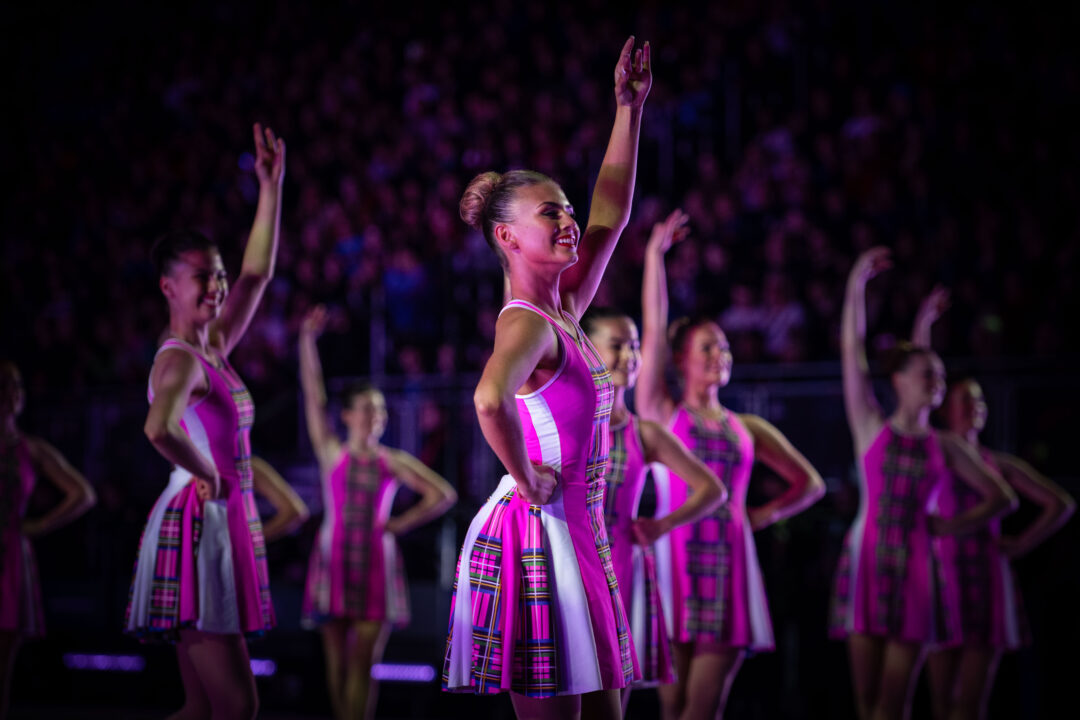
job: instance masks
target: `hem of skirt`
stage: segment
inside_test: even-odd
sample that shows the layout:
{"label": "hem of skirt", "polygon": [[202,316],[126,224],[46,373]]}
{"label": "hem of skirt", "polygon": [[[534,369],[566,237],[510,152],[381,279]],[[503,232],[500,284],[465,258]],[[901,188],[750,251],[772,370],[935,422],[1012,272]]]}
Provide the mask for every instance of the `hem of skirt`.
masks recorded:
{"label": "hem of skirt", "polygon": [[551,692],[522,692],[508,687],[495,687],[487,689],[481,689],[472,685],[467,685],[450,687],[445,682],[440,686],[443,692],[458,694],[469,694],[486,696],[503,694],[511,692],[532,698],[547,698],[567,696],[578,696],[593,692],[608,690],[619,690],[639,686],[630,683],[617,687],[602,687],[574,692],[561,691]]}
{"label": "hem of skirt", "polygon": [[[170,628],[149,628],[143,627],[123,630],[125,634],[145,644],[176,644],[180,639],[179,634],[181,630],[196,629],[196,624],[193,620]],[[262,637],[275,626],[271,625],[257,630],[246,631],[239,633],[211,633],[225,635],[241,634],[248,640],[254,640]]]}

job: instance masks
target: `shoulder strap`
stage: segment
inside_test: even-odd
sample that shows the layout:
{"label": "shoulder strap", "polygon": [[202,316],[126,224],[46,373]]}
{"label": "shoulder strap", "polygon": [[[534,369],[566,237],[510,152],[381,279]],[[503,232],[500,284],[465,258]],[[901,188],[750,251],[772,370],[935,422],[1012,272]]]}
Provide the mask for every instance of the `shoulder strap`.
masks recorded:
{"label": "shoulder strap", "polygon": [[512,299],[501,309],[499,315],[513,307],[518,307],[532,311],[558,327],[558,323],[550,316],[534,305],[524,300],[516,299]]}

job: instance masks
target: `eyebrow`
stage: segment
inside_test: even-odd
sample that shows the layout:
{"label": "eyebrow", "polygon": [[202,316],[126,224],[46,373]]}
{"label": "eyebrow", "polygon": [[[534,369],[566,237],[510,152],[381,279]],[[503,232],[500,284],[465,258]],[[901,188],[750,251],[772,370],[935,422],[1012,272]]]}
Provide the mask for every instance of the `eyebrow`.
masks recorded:
{"label": "eyebrow", "polygon": [[538,209],[542,208],[546,206],[553,206],[557,208],[563,209],[567,209],[573,215],[574,210],[572,205],[568,202],[564,205],[553,201],[544,201],[537,205]]}

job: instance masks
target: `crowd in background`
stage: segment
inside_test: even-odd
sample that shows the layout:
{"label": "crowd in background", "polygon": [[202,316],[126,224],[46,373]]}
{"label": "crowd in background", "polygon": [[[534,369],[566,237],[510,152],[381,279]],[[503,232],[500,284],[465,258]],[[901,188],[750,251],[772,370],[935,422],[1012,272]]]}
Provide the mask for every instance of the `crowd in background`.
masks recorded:
{"label": "crowd in background", "polygon": [[[83,11],[61,23],[30,23],[14,57],[18,143],[6,152],[15,182],[6,202],[0,283],[4,351],[22,364],[29,392],[144,383],[166,311],[146,252],[155,236],[176,225],[197,227],[219,242],[231,272],[252,217],[257,187],[251,168],[250,125],[255,119],[272,126],[290,144],[279,270],[254,328],[236,354],[240,372],[254,388],[294,383],[298,318],[315,301],[330,304],[336,336],[327,355],[327,373],[451,374],[481,368],[502,299],[501,271],[482,238],[457,219],[457,204],[466,181],[481,170],[530,167],[552,175],[584,215],[613,114],[609,60],[629,29],[653,43],[657,79],[644,132],[637,203],[598,301],[639,312],[642,251],[651,225],[678,204],[692,216],[693,236],[669,260],[673,313],[717,316],[730,334],[738,363],[836,359],[843,280],[856,253],[878,243],[893,247],[901,270],[888,277],[873,315],[879,329],[905,333],[920,298],[939,280],[953,289],[953,304],[934,341],[944,355],[1051,356],[1076,349],[1070,284],[1078,265],[1076,212],[1067,200],[1079,191],[1071,103],[1080,83],[1063,25],[1020,9],[926,7],[840,2],[647,4],[612,10],[596,0],[434,8],[277,4],[272,9],[128,7],[115,20]],[[369,368],[369,358],[386,356],[385,367]]]}

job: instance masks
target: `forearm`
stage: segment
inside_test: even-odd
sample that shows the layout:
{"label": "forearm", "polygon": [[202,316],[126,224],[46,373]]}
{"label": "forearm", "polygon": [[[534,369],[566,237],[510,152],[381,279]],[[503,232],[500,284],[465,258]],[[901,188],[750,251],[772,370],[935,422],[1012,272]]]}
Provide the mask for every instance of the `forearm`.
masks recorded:
{"label": "forearm", "polygon": [[1043,507],[1039,517],[1022,532],[1016,536],[1016,544],[1020,549],[1021,555],[1035,548],[1062,527],[1072,514],[1072,506],[1063,503]]}
{"label": "forearm", "polygon": [[278,510],[270,519],[263,523],[263,534],[265,542],[271,542],[291,533],[301,525],[304,519],[301,513],[291,506],[287,506]]}
{"label": "forearm", "polygon": [[453,504],[453,499],[441,494],[424,495],[418,503],[394,518],[396,533],[402,534],[427,523],[444,514]]}
{"label": "forearm", "polygon": [[857,369],[862,370],[868,369],[865,352],[866,320],[865,295],[865,284],[857,278],[850,278],[847,284],[845,292],[845,300],[842,311],[841,336],[841,342],[843,358],[846,364],[854,365]]}
{"label": "forearm", "polygon": [[478,406],[478,419],[484,437],[509,474],[520,484],[525,484],[532,469],[532,464],[527,455],[521,423],[514,400],[505,398],[493,407],[486,409]]}
{"label": "forearm", "polygon": [[325,408],[327,401],[324,378],[317,346],[316,337],[302,333],[300,337],[300,374],[301,386],[306,404],[311,403]]}
{"label": "forearm", "polygon": [[620,229],[625,226],[629,219],[636,178],[636,171],[642,112],[640,108],[618,106],[612,131],[594,190],[590,212],[590,222],[607,227]]}
{"label": "forearm", "polygon": [[638,381],[635,391],[635,404],[637,412],[646,419],[662,422],[662,406],[665,395],[664,380],[667,346],[666,330],[668,311],[668,298],[663,255],[649,248],[645,257],[642,296],[642,359]]}
{"label": "forearm", "polygon": [[710,480],[702,490],[691,493],[685,502],[672,512],[657,520],[664,534],[677,527],[695,522],[707,516],[721,504],[724,498],[724,492]]}
{"label": "forearm", "polygon": [[218,471],[212,462],[201,453],[181,427],[177,424],[170,422],[165,431],[159,436],[150,438],[151,442],[155,448],[163,457],[174,465],[184,469],[199,479],[209,480],[218,477]]}
{"label": "forearm", "polygon": [[971,533],[983,527],[996,517],[1005,514],[1010,508],[1009,501],[1005,498],[986,498],[976,505],[953,517],[949,520],[947,535],[962,535]]}
{"label": "forearm", "polygon": [[78,490],[66,493],[63,499],[47,513],[35,519],[34,523],[37,527],[37,534],[45,534],[53,531],[75,520],[89,510],[96,502],[96,496],[92,490],[87,486]]}
{"label": "forearm", "polygon": [[913,325],[911,341],[914,345],[927,348],[931,348],[931,335],[932,321],[928,321],[922,318],[917,318]]}
{"label": "forearm", "polygon": [[755,529],[759,529],[793,516],[805,510],[816,502],[822,495],[822,490],[808,478],[805,482],[789,486],[787,490],[779,496],[749,511],[757,520]]}
{"label": "forearm", "polygon": [[259,277],[268,279],[273,277],[280,226],[281,205],[280,201],[281,189],[279,185],[269,182],[262,182],[260,186],[259,198],[255,218],[244,253],[241,271],[243,275]]}

